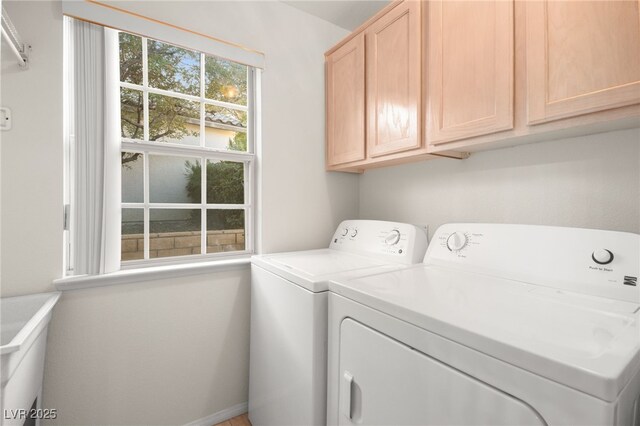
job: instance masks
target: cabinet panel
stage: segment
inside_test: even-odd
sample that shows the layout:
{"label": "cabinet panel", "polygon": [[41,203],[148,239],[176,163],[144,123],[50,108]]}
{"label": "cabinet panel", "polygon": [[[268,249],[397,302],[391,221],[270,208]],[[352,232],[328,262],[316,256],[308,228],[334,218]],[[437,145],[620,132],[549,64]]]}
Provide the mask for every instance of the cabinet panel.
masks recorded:
{"label": "cabinet panel", "polygon": [[365,62],[364,35],[360,34],[351,40],[327,57],[326,79],[327,91],[326,101],[327,123],[327,164],[331,166],[365,159]]}
{"label": "cabinet panel", "polygon": [[426,70],[428,106],[427,137],[429,144],[437,144],[496,132],[513,128],[514,59],[513,54],[514,33],[513,24],[513,1],[444,1],[430,1],[427,21],[428,35],[428,66]]}
{"label": "cabinet panel", "polygon": [[366,29],[367,107],[368,130],[367,135],[368,155],[372,157],[418,148],[421,144],[419,133],[420,111],[420,1],[407,0],[392,9]]}
{"label": "cabinet panel", "polygon": [[638,0],[628,1],[537,1],[527,2],[526,12],[527,40],[527,69],[528,123],[533,124],[632,104],[640,102],[640,17]]}

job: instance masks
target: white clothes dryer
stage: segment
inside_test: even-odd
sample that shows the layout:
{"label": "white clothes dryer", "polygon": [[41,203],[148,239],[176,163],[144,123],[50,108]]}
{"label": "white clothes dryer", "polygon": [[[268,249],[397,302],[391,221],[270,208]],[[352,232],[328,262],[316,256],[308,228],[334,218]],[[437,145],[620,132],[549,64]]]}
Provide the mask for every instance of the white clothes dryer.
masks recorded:
{"label": "white clothes dryer", "polygon": [[640,294],[636,283],[640,270],[640,235],[628,233],[536,226],[484,224],[448,224],[437,229],[422,265],[350,279],[340,279],[330,282],[329,317],[328,425],[640,425]]}
{"label": "white clothes dryer", "polygon": [[422,261],[427,245],[426,230],[412,225],[392,222],[361,220],[343,221],[335,232],[327,249],[303,251],[256,256],[252,259],[250,361],[249,396],[249,419],[254,426],[271,425],[326,425],[327,309],[328,281],[334,277],[353,278],[367,273],[395,270]]}

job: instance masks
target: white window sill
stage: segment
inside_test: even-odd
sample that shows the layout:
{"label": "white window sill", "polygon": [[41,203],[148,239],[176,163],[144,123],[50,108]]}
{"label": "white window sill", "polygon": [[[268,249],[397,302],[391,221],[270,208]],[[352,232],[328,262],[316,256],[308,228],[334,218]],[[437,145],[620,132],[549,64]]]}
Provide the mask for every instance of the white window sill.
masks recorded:
{"label": "white window sill", "polygon": [[64,291],[141,282],[163,279],[181,277],[242,268],[250,264],[250,256],[245,257],[186,264],[156,266],[141,268],[120,270],[116,272],[100,275],[87,275],[67,277],[52,281],[56,289]]}

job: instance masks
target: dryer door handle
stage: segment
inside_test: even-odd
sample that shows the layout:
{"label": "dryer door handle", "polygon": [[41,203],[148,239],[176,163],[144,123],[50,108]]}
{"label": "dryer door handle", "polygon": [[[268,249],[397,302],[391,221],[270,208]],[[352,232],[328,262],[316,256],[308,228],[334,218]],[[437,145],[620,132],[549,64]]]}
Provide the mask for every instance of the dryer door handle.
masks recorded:
{"label": "dryer door handle", "polygon": [[352,397],[353,379],[353,375],[347,371],[345,371],[342,378],[343,384],[343,392],[340,393],[343,395],[342,401],[343,413],[349,420],[352,420]]}

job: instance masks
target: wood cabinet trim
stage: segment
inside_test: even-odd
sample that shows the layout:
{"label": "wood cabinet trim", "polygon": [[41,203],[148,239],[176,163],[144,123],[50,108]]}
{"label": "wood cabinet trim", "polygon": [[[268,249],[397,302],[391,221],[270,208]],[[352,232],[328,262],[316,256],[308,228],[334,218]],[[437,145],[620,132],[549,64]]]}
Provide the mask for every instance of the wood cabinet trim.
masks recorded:
{"label": "wood cabinet trim", "polygon": [[445,144],[428,146],[428,153],[437,154],[447,150],[474,152],[496,149],[535,142],[575,137],[597,133],[640,127],[640,105],[630,105],[622,107],[547,122],[532,126],[518,126],[514,129],[476,137],[454,141]]}

